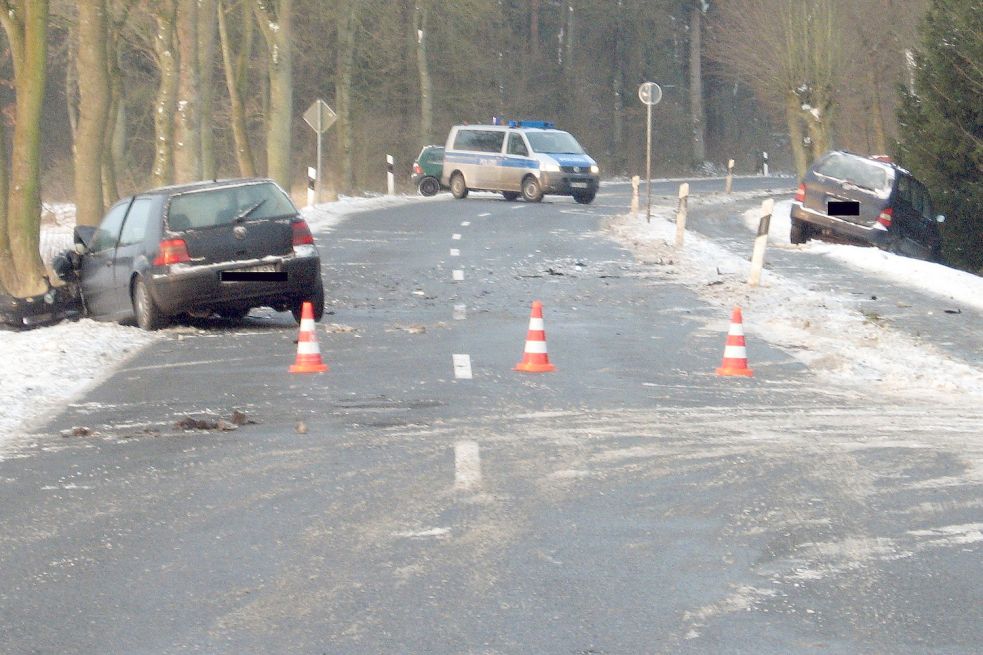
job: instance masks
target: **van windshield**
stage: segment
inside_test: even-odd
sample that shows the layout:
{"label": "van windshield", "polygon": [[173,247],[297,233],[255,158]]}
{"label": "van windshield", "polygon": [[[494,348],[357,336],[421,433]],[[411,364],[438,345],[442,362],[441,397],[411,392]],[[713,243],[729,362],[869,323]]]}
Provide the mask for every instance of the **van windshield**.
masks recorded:
{"label": "van windshield", "polygon": [[568,133],[560,131],[538,131],[534,132],[526,132],[526,136],[534,152],[548,154],[584,154],[584,150],[572,135]]}

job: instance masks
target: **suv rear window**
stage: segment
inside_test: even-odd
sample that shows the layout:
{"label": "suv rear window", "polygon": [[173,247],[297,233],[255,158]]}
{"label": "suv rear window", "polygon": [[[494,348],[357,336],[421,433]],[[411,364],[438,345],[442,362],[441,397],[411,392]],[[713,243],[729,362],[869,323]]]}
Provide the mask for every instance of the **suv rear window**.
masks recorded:
{"label": "suv rear window", "polygon": [[814,171],[818,174],[849,182],[857,186],[873,191],[882,192],[889,189],[892,181],[888,176],[887,169],[873,161],[858,157],[834,153],[817,165]]}
{"label": "suv rear window", "polygon": [[171,198],[168,213],[168,225],[171,230],[201,229],[233,223],[237,218],[262,219],[296,214],[297,210],[287,196],[273,183],[266,182],[254,184],[232,186],[223,188],[189,192]]}

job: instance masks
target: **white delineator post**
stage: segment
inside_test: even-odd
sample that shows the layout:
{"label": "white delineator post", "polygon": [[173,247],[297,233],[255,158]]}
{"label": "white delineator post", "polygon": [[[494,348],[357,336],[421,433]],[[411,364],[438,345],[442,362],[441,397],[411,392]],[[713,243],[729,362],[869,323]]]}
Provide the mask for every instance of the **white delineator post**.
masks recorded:
{"label": "white delineator post", "polygon": [[639,207],[639,197],[638,195],[639,191],[640,177],[636,175],[631,178],[632,190],[630,212],[633,218],[638,213]]}
{"label": "white delineator post", "polygon": [[308,179],[307,202],[307,206],[310,207],[315,204],[315,190],[317,179],[317,169],[314,167],[308,167]]}
{"label": "white delineator post", "polygon": [[763,156],[762,172],[764,176],[768,176],[769,172],[768,163],[768,154],[765,150],[762,154]]}
{"label": "white delineator post", "polygon": [[387,189],[388,195],[394,195],[395,191],[394,184],[394,159],[392,155],[386,155],[387,181]]}
{"label": "white delineator post", "polygon": [[687,210],[689,187],[688,183],[680,183],[678,195],[679,197],[676,220],[675,247],[680,248],[683,246],[687,216]]}
{"label": "white delineator post", "polygon": [[732,192],[732,186],[733,174],[734,160],[729,158],[728,163],[728,170],[726,180],[725,188],[725,192],[729,194]]}
{"label": "white delineator post", "polygon": [[762,202],[762,212],[752,254],[751,267],[748,283],[751,287],[760,285],[761,272],[763,267],[771,216],[773,212],[774,204],[774,200],[769,198]]}

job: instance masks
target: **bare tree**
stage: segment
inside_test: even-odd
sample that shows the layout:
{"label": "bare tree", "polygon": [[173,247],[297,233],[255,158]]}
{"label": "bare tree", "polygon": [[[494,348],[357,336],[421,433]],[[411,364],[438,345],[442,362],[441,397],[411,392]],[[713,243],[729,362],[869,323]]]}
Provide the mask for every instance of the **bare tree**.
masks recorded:
{"label": "bare tree", "polygon": [[259,26],[267,44],[267,65],[269,84],[269,109],[266,118],[267,174],[289,192],[291,179],[291,140],[293,113],[292,45],[293,38],[292,25],[292,0],[255,0],[254,8]]}
{"label": "bare tree", "polygon": [[74,182],[76,211],[76,222],[81,225],[97,226],[102,217],[104,200],[102,180],[103,160],[111,102],[111,88],[108,65],[107,49],[108,35],[108,9],[106,0],[78,0],[78,47],[76,61],[79,99],[77,125],[75,132]]}
{"label": "bare tree", "polygon": [[355,59],[355,34],[357,14],[357,4],[353,2],[339,7],[336,23],[337,35],[337,66],[335,87],[336,91],[337,119],[335,127],[338,141],[339,191],[350,194],[354,187],[353,158],[353,79]]}
{"label": "bare tree", "polygon": [[427,46],[429,38],[429,22],[430,4],[428,0],[415,0],[414,5],[413,24],[415,36],[415,47],[420,89],[420,131],[422,143],[431,143],[433,139],[433,86],[427,53]]}
{"label": "bare tree", "polygon": [[762,102],[783,113],[788,128],[797,172],[803,176],[809,163],[830,146],[833,113],[837,103],[837,85],[843,73],[850,39],[845,38],[842,22],[844,0],[801,0],[793,3],[783,0],[747,0],[741,3],[722,3],[718,8],[708,55],[741,79],[747,80]]}
{"label": "bare tree", "polygon": [[[40,155],[41,115],[46,81],[48,0],[0,0],[0,22],[6,34],[13,61],[16,102],[13,147],[14,156],[9,169],[9,181],[6,177],[7,167],[0,171],[0,190],[6,191],[0,210],[0,285],[14,297],[28,297],[44,293],[47,288],[44,266],[39,253],[40,219]],[[0,158],[7,159],[4,149]]]}
{"label": "bare tree", "polygon": [[177,94],[174,131],[174,159],[175,181],[180,182],[198,181],[202,178],[201,145],[201,137],[202,127],[200,105],[201,88],[198,27],[200,21],[198,0],[178,0],[177,19],[175,33],[179,60]]}
{"label": "bare tree", "polygon": [[219,0],[217,12],[220,42],[226,83],[229,95],[235,155],[240,174],[248,178],[256,175],[255,161],[248,133],[245,104],[243,97],[247,84],[248,63],[251,57],[254,20],[249,6],[240,4],[240,34],[238,50],[233,50],[233,44],[229,29],[229,16],[236,7],[223,0]]}
{"label": "bare tree", "polygon": [[690,8],[689,39],[689,91],[692,128],[693,160],[697,165],[706,159],[705,140],[705,117],[703,101],[702,62],[703,49],[702,45],[703,15],[707,8],[706,0],[692,0]]}
{"label": "bare tree", "polygon": [[177,0],[160,0],[156,5],[153,17],[155,29],[153,36],[153,44],[160,76],[154,107],[155,145],[155,155],[151,176],[154,186],[161,186],[174,183],[174,113],[178,90],[178,76],[179,58],[175,40],[175,27],[177,7]]}
{"label": "bare tree", "polygon": [[216,176],[216,157],[214,147],[213,118],[215,63],[217,5],[215,0],[199,0],[198,54],[200,86],[201,152],[201,178],[213,180]]}

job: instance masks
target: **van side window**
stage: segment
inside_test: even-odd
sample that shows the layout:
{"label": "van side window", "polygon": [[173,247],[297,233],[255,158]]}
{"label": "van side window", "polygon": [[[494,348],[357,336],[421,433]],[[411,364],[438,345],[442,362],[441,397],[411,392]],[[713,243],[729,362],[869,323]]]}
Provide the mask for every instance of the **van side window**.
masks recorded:
{"label": "van side window", "polygon": [[521,136],[516,133],[511,133],[509,137],[507,154],[526,157],[529,153],[527,148]]}
{"label": "van side window", "polygon": [[119,243],[119,247],[141,243],[146,235],[149,224],[152,200],[149,198],[137,198],[133,202],[127,215],[120,237]]}
{"label": "van side window", "polygon": [[504,142],[505,133],[501,131],[481,130],[469,129],[471,130],[459,130],[455,138],[454,145],[454,150],[465,150],[498,153],[501,153]]}

